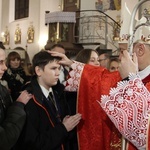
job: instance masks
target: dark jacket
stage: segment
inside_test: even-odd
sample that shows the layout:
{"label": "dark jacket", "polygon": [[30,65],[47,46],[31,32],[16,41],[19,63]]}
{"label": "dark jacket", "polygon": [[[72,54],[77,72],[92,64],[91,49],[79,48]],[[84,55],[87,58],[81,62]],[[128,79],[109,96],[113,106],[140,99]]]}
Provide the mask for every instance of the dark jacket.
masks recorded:
{"label": "dark jacket", "polygon": [[14,102],[12,105],[12,101],[10,96],[9,93],[5,87],[0,84],[0,150],[10,150],[12,146],[16,143],[20,134],[24,124],[26,115],[24,110],[24,106],[23,104],[19,102]]}
{"label": "dark jacket", "polygon": [[[17,144],[16,145],[15,149],[20,150],[60,150],[62,149],[62,145],[65,146],[68,135],[68,133],[66,129],[62,123],[58,121],[56,117],[53,113],[50,106],[49,107],[48,101],[45,96],[44,96],[35,76],[32,80],[31,78],[31,83],[27,85],[26,84],[26,89],[35,96],[34,97],[33,99],[29,101],[25,108],[27,115],[27,117],[25,125],[22,133]],[[53,88],[53,90],[57,103],[59,104],[59,108],[61,116],[61,120],[62,119],[68,114],[68,107],[66,102],[65,101],[63,93],[63,87],[61,91],[61,87]],[[66,146],[65,149],[67,149]],[[55,90],[57,89],[58,91]]]}
{"label": "dark jacket", "polygon": [[16,69],[8,68],[5,72],[2,78],[2,79],[7,81],[9,89],[10,89],[11,96],[13,100],[13,101],[17,101],[16,100],[20,94],[22,87],[26,82],[27,78],[27,76],[26,76],[24,71],[22,67],[20,67]]}

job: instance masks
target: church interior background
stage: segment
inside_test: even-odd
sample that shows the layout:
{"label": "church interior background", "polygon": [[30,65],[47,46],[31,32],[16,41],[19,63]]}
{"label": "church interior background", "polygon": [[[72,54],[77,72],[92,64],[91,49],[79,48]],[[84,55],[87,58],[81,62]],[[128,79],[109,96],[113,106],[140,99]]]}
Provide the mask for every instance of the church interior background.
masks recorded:
{"label": "church interior background", "polygon": [[[13,50],[18,51],[23,59],[28,59],[30,62],[35,53],[36,53],[42,49],[49,49],[53,44],[57,43],[61,43],[67,51],[69,57],[74,55],[83,48],[104,49],[109,49],[116,53],[118,46],[118,41],[120,28],[123,20],[124,12],[126,7],[131,13],[138,0],[88,0],[88,4],[86,0],[0,0],[0,29],[1,37],[0,41],[2,41],[6,49],[7,53]],[[146,1],[140,8],[137,15],[138,20],[142,16],[142,12],[145,8],[150,6],[150,1]]]}

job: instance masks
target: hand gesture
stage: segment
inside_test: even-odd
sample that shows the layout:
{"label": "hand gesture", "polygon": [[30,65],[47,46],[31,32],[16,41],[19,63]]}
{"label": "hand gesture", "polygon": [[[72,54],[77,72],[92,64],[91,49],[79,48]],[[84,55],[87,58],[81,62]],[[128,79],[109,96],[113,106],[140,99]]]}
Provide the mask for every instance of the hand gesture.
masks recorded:
{"label": "hand gesture", "polygon": [[137,57],[135,53],[133,53],[133,56],[129,56],[131,55],[126,51],[128,50],[124,50],[121,58],[121,62],[119,67],[119,71],[121,75],[121,76],[123,79],[127,77],[129,74],[130,73],[137,73],[138,71],[138,64]]}
{"label": "hand gesture", "polygon": [[23,102],[21,103],[27,104],[28,101],[32,98],[32,94],[29,94],[25,89],[24,92],[23,90],[16,101]]}
{"label": "hand gesture", "polygon": [[52,51],[48,51],[52,56],[56,56],[61,58],[62,59],[58,62],[62,65],[64,65],[70,67],[72,65],[73,61],[69,59],[66,55],[58,52]]}
{"label": "hand gesture", "polygon": [[71,116],[67,116],[63,119],[63,123],[66,128],[68,132],[72,130],[77,124],[78,126],[79,121],[80,123],[81,118],[81,114],[78,113],[78,114]]}

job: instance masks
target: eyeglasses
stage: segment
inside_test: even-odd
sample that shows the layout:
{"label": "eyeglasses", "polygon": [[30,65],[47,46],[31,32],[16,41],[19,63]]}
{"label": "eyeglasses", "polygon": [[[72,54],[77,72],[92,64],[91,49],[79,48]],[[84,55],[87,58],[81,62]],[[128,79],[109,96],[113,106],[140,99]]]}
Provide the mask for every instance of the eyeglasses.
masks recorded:
{"label": "eyeglasses", "polygon": [[105,58],[103,59],[99,59],[99,62],[107,60],[109,58]]}

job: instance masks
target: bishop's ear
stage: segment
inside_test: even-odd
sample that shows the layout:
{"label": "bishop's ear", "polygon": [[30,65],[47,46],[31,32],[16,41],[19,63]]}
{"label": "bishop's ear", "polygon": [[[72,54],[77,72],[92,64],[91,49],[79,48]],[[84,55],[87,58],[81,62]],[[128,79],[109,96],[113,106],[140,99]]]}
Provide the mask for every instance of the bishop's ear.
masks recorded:
{"label": "bishop's ear", "polygon": [[134,50],[138,57],[139,56],[143,56],[145,52],[145,45],[143,44],[138,43],[135,47]]}

